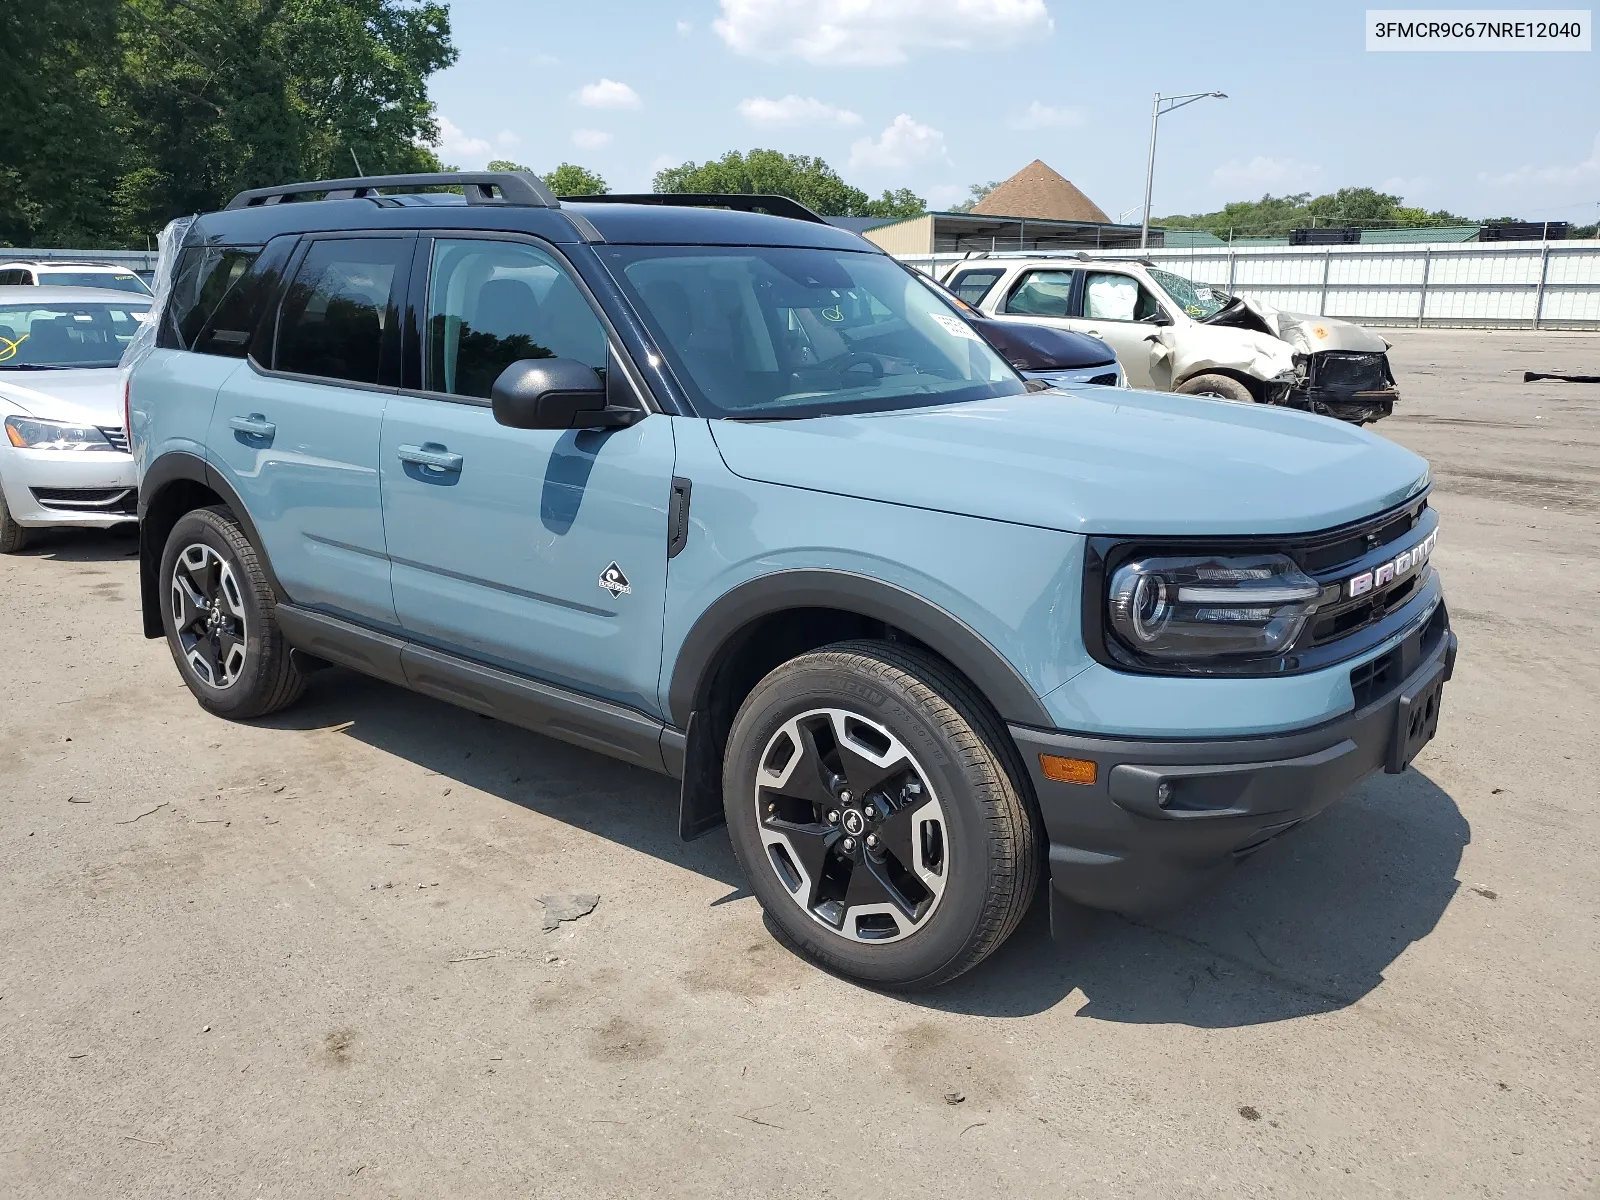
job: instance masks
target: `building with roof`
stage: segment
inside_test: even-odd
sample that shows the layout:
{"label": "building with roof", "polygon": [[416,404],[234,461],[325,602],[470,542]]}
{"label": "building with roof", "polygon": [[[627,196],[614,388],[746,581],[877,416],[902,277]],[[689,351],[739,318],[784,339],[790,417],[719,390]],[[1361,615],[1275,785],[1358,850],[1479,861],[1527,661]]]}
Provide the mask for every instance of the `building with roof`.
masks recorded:
{"label": "building with roof", "polygon": [[993,189],[968,212],[932,212],[866,229],[862,235],[893,255],[976,251],[1102,248],[1138,246],[1140,227],[1116,224],[1075,185],[1038,159]]}

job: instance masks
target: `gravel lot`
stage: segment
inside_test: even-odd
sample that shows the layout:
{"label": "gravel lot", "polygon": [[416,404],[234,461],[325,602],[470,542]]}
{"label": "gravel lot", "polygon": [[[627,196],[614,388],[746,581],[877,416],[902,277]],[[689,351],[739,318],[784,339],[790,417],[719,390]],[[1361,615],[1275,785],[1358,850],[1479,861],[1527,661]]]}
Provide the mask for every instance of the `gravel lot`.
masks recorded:
{"label": "gravel lot", "polygon": [[[723,836],[677,841],[674,785],[657,777],[339,670],[320,673],[303,705],[262,725],[234,725],[203,715],[184,690],[164,644],[140,638],[134,542],[125,535],[54,535],[0,566],[6,660],[0,671],[0,1193],[9,1196],[668,1196],[1597,1195],[1600,1185],[1600,830],[1593,782],[1600,776],[1600,386],[1520,383],[1523,369],[1600,373],[1600,335],[1394,331],[1404,413],[1377,428],[1433,460],[1444,533],[1437,553],[1463,647],[1439,737],[1404,777],[1381,777],[1181,911],[1146,923],[1089,913],[1069,943],[1051,944],[1040,905],[1005,949],[962,981],[915,1001],[872,994],[810,969],[771,940]],[[540,895],[599,893],[593,913],[544,933]]]}

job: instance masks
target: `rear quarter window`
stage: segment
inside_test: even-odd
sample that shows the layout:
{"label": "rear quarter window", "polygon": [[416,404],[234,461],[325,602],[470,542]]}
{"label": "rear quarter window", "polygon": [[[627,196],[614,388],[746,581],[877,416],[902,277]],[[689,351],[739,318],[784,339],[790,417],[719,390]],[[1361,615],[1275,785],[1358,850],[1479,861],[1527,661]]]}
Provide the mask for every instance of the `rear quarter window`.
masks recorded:
{"label": "rear quarter window", "polygon": [[205,246],[186,248],[180,255],[158,338],[158,346],[179,349],[199,349],[194,342],[224,299],[243,277],[260,253],[261,247],[230,247]]}

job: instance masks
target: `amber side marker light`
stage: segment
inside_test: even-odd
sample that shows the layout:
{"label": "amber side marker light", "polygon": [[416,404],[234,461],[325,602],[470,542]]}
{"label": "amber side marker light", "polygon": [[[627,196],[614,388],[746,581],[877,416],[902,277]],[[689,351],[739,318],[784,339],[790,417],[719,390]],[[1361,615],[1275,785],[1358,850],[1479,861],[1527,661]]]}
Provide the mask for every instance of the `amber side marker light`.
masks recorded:
{"label": "amber side marker light", "polygon": [[1086,785],[1095,783],[1097,778],[1097,765],[1095,761],[1041,754],[1039,758],[1041,770],[1045,777],[1054,781]]}

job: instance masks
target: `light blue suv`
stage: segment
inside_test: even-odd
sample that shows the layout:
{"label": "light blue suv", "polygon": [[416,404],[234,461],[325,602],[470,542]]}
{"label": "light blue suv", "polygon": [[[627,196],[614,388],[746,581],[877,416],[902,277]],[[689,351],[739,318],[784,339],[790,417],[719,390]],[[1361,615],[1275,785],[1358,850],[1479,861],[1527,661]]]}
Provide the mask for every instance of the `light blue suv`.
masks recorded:
{"label": "light blue suv", "polygon": [[251,191],[188,227],[163,297],[156,346],[131,366],[128,421],[139,472],[145,634],[166,638],[186,683],[208,711],[243,720],[292,704],[312,668],[335,663],[681,779],[684,836],[726,824],[754,892],[786,941],[824,967],[882,987],[930,987],[973,967],[1012,933],[1047,870],[1053,897],[1128,911],[1156,906],[1318,812],[1372,771],[1401,772],[1434,732],[1456,645],[1430,558],[1437,536],[1425,462],[1376,435],[1293,411],[1102,387],[1054,388],[1021,379],[939,291],[863,241],[778,198],[638,196],[558,201],[531,175],[460,173],[325,181]]}

